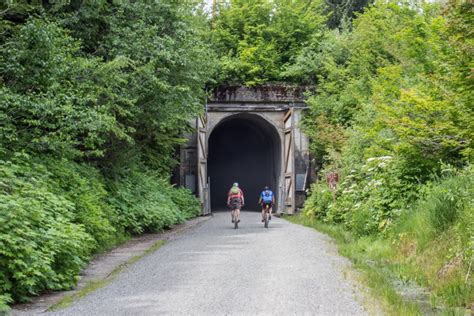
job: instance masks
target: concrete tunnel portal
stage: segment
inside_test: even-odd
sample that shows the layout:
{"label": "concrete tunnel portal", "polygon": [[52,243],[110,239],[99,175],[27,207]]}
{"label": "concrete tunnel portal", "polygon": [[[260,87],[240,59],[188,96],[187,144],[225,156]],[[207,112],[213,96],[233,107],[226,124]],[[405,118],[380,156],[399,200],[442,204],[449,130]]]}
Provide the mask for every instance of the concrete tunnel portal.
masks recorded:
{"label": "concrete tunnel portal", "polygon": [[[211,132],[208,143],[208,175],[210,179],[210,194],[212,211],[225,210],[227,193],[233,182],[238,182],[245,195],[246,205],[243,210],[257,211],[259,194],[265,186],[269,186],[277,196],[279,192],[279,183],[281,160],[281,141],[277,129],[270,123],[259,115],[245,113],[230,116],[222,120]],[[279,205],[275,205],[275,211]],[[275,200],[278,202],[278,195]]]}

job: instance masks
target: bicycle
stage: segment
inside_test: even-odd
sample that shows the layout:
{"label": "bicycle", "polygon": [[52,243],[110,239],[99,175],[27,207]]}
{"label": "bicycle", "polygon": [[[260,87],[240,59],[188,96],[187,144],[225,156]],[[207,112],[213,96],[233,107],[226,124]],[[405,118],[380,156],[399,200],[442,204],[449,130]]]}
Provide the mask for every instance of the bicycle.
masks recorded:
{"label": "bicycle", "polygon": [[234,222],[234,229],[238,229],[238,224],[239,220],[236,214],[236,209],[232,209],[231,213],[232,219],[233,224]]}
{"label": "bicycle", "polygon": [[240,201],[233,201],[228,205],[231,209],[232,224],[233,222],[234,224],[234,229],[238,229],[238,224],[240,221],[239,217],[236,210],[241,208],[242,206],[243,208],[243,204],[239,205]]}
{"label": "bicycle", "polygon": [[270,216],[269,211],[270,205],[265,203],[264,206],[265,206],[264,219],[263,217],[264,226],[265,228],[269,228],[268,227]]}

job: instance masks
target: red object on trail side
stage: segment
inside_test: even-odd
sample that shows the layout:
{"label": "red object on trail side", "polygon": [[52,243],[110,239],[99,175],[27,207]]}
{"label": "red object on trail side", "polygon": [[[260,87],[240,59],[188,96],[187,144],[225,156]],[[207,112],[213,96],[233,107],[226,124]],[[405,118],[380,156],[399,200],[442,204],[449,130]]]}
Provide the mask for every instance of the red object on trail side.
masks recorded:
{"label": "red object on trail side", "polygon": [[338,180],[339,182],[339,177],[337,172],[331,172],[326,175],[326,181],[327,181],[329,186],[331,190],[335,190],[337,186]]}

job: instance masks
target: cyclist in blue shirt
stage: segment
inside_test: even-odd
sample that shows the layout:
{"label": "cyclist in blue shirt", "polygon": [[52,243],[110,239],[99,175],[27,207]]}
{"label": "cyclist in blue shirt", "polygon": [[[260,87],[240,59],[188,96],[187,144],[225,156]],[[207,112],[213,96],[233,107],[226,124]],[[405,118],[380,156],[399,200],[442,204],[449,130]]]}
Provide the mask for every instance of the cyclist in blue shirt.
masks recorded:
{"label": "cyclist in blue shirt", "polygon": [[275,198],[273,193],[269,188],[268,186],[265,186],[264,190],[261,192],[259,200],[259,204],[261,204],[262,208],[262,222],[264,222],[265,210],[267,205],[268,205],[269,213],[269,219],[271,219],[272,212],[272,208],[275,201]]}

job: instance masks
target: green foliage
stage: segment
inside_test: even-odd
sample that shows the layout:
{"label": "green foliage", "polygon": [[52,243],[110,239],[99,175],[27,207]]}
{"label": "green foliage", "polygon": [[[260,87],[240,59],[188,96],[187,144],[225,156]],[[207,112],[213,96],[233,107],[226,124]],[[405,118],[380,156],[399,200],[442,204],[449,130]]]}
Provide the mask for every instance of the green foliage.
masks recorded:
{"label": "green foliage", "polygon": [[50,174],[48,178],[49,185],[49,189],[55,194],[63,196],[74,204],[74,216],[73,221],[83,224],[86,231],[95,241],[94,250],[99,251],[109,248],[119,242],[124,238],[122,230],[116,228],[118,221],[118,217],[114,208],[107,202],[107,198],[110,193],[106,191],[104,179],[97,169],[85,164],[78,164],[64,159],[60,161],[49,159],[41,159],[44,166]]}
{"label": "green foliage", "polygon": [[13,31],[12,37],[8,38],[1,51],[3,58],[0,68],[0,74],[4,84],[1,89],[0,114],[2,120],[0,142],[13,151],[28,148],[30,151],[52,153],[67,157],[86,156],[100,156],[104,154],[104,145],[109,137],[131,141],[129,134],[131,130],[117,122],[117,118],[127,114],[131,99],[124,96],[125,90],[119,70],[127,65],[126,60],[116,60],[105,64],[96,58],[88,59],[76,56],[79,52],[79,43],[68,35],[66,31],[54,22],[49,22],[42,19],[31,19],[24,25],[20,26]]}
{"label": "green foliage", "polygon": [[325,11],[328,15],[328,19],[327,24],[329,28],[340,28],[347,27],[350,23],[356,16],[357,13],[363,12],[364,9],[371,4],[372,4],[376,1],[370,0],[329,0],[325,2]]}
{"label": "green foliage", "polygon": [[191,130],[188,121],[200,113],[205,97],[205,86],[214,71],[213,52],[205,39],[206,19],[194,2],[161,1],[157,2],[77,1],[21,1],[0,2],[0,154],[0,312],[9,304],[24,300],[45,290],[67,289],[74,286],[80,271],[92,254],[106,250],[128,238],[130,234],[159,231],[199,214],[201,206],[187,190],[173,188],[169,183],[169,174],[176,162],[174,158],[176,147],[183,143],[182,134]]}
{"label": "green foliage", "polygon": [[308,115],[303,121],[308,137],[313,140],[310,144],[310,149],[315,158],[314,159],[315,168],[319,169],[325,166],[328,168],[339,169],[341,166],[341,153],[347,141],[347,133],[341,125],[337,123],[330,123],[325,114],[321,114],[313,121],[311,116]]}
{"label": "green foliage", "polygon": [[330,206],[333,201],[333,195],[331,191],[327,185],[323,183],[316,183],[311,185],[310,196],[306,199],[304,207],[304,214],[308,217],[314,217],[323,220],[325,219],[330,208]]}
{"label": "green foliage", "polygon": [[440,297],[449,306],[470,306],[474,298],[474,281],[469,271],[474,255],[474,191],[474,178],[473,167],[458,171],[451,168],[444,168],[443,176],[423,186],[421,190],[421,197],[408,212],[403,215],[392,234],[400,252],[407,252],[403,254],[407,265],[418,267],[415,271],[424,277],[427,286],[433,289],[434,294]]}
{"label": "green foliage", "polygon": [[[349,33],[345,32],[332,31],[324,29],[319,32],[313,33],[311,38],[306,46],[302,48],[299,54],[294,57],[294,62],[287,66],[283,75],[297,82],[306,83],[318,83],[324,80],[327,76],[331,76],[333,84],[338,84],[337,76],[342,79],[343,71],[337,71],[342,63],[346,62],[350,53],[348,45]],[[329,86],[325,86],[321,91],[318,86],[318,95],[325,92],[330,93]],[[332,86],[333,92],[337,92],[337,87],[341,88],[343,86]],[[327,109],[333,108],[337,104],[330,104]]]}
{"label": "green foliage", "polygon": [[[468,163],[473,143],[472,125],[472,110],[464,94],[458,93],[460,86],[467,86],[470,82],[467,77],[453,85],[453,77],[459,78],[455,54],[459,52],[448,39],[454,31],[450,25],[452,16],[458,14],[458,6],[453,5],[448,14],[442,15],[437,5],[425,5],[422,11],[408,5],[387,3],[374,5],[354,20],[352,32],[330,33],[323,38],[330,44],[318,43],[317,47],[328,48],[315,55],[304,52],[300,60],[325,56],[312,71],[319,79],[318,93],[309,99],[310,110],[305,118],[304,125],[308,135],[313,140],[311,150],[316,157],[318,166],[330,171],[341,169],[342,181],[337,192],[337,201],[327,213],[326,220],[340,222],[360,234],[371,234],[385,230],[416,196],[420,184],[429,180],[433,174],[440,174],[443,162],[459,167]],[[456,21],[467,22],[458,16]],[[391,161],[380,161],[386,156]]]}
{"label": "green foliage", "polygon": [[79,271],[86,263],[92,253],[104,250],[124,240],[128,234],[137,234],[145,232],[157,232],[200,214],[200,206],[196,198],[187,190],[174,188],[166,181],[152,172],[136,171],[121,175],[114,181],[106,181],[95,168],[85,164],[79,164],[66,160],[58,160],[47,157],[33,158],[25,154],[15,154],[11,160],[2,160],[0,164],[0,275],[0,296],[5,297],[5,302],[11,296],[14,301],[22,301],[47,289],[57,290],[73,288],[77,280]]}
{"label": "green foliage", "polygon": [[258,85],[270,81],[285,80],[284,69],[293,63],[293,60],[316,33],[324,27],[324,19],[319,10],[319,2],[297,0],[289,1],[278,1],[260,0],[256,1],[242,0],[237,0],[230,3],[217,4],[217,14],[211,21],[212,27],[211,38],[220,62],[219,73],[216,80],[221,83],[232,84]]}
{"label": "green foliage", "polygon": [[41,165],[26,163],[17,158],[12,161],[2,161],[0,167],[1,179],[0,210],[0,242],[1,248],[0,269],[0,295],[12,295],[15,300],[25,300],[28,296],[36,294],[45,289],[63,289],[70,288],[75,284],[79,270],[83,267],[94,246],[93,240],[86,232],[83,224],[74,223],[74,204],[65,198],[50,191],[48,187],[48,171]]}
{"label": "green foliage", "polygon": [[[455,87],[453,78],[459,71],[451,60],[458,57],[453,45],[445,39],[449,36],[449,19],[441,16],[436,6],[425,6],[422,13],[408,6],[391,4],[380,4],[369,9],[354,22],[354,31],[327,38],[332,46],[341,48],[327,51],[326,63],[321,63],[312,71],[320,77],[317,95],[309,99],[310,112],[305,121],[309,136],[313,135],[315,143],[321,143],[319,135],[326,126],[317,121],[322,114],[330,124],[347,126],[347,147],[338,149],[344,163],[349,169],[353,163],[363,163],[367,158],[388,155],[396,157],[412,177],[426,177],[440,166],[440,160],[456,165],[464,163],[468,158],[472,145],[472,110],[467,99],[460,99],[459,86]],[[322,148],[335,147],[329,142],[322,142]],[[462,92],[470,82],[466,80]],[[339,42],[337,46],[333,44],[335,38]],[[319,148],[318,153],[325,152]]]}
{"label": "green foliage", "polygon": [[434,228],[438,231],[442,231],[450,226],[461,217],[468,215],[469,208],[473,207],[472,201],[474,184],[472,180],[473,173],[463,177],[452,178],[442,181],[438,186],[431,186],[426,189],[428,195],[418,208],[427,210],[429,215],[429,219]]}
{"label": "green foliage", "polygon": [[464,257],[467,263],[473,255],[474,241],[471,237],[474,236],[474,201],[473,197],[474,179],[473,169],[472,166],[464,170],[458,171],[452,168],[446,167],[443,171],[443,176],[438,178],[434,181],[426,184],[420,189],[420,199],[416,202],[411,210],[404,215],[396,229],[400,233],[414,233],[420,247],[425,247],[432,240],[439,236],[442,232],[452,228],[456,233],[456,241],[451,246],[458,251],[465,252]]}
{"label": "green foliage", "polygon": [[376,234],[387,230],[416,195],[416,187],[403,175],[403,171],[390,156],[369,158],[365,164],[350,171],[339,185],[336,192],[337,199],[333,202],[333,198],[329,199],[330,191],[325,182],[313,187],[312,194],[306,203],[305,207],[307,215],[315,215],[326,222],[342,223],[348,228],[354,231],[356,235]]}
{"label": "green foliage", "polygon": [[[0,105],[1,130],[0,142],[13,151],[28,149],[32,152],[44,152],[71,158],[83,157],[96,159],[102,157],[104,164],[114,163],[120,153],[139,149],[141,158],[154,168],[168,174],[175,162],[172,158],[176,146],[183,142],[181,135],[190,129],[188,121],[200,112],[205,98],[204,87],[214,70],[212,49],[204,41],[205,18],[195,10],[192,2],[179,4],[172,1],[153,3],[110,3],[106,1],[56,4],[53,6],[12,4],[4,10],[5,19],[2,24],[7,30],[2,35],[0,74],[2,83]],[[15,23],[21,15],[24,23]]]}
{"label": "green foliage", "polygon": [[174,224],[183,222],[187,218],[185,215],[187,210],[181,211],[167,192],[171,190],[166,182],[155,174],[145,169],[141,171],[132,171],[122,175],[115,181],[110,183],[111,191],[110,203],[117,209],[117,213],[119,225],[127,232],[131,234],[140,234],[146,232],[157,232],[169,227]]}
{"label": "green foliage", "polygon": [[[305,216],[330,224],[339,224],[354,236],[356,244],[363,244],[369,260],[380,260],[403,279],[416,281],[429,288],[449,306],[471,306],[473,298],[472,278],[467,268],[472,262],[474,210],[472,203],[472,156],[474,139],[472,96],[473,38],[468,29],[472,28],[472,3],[452,1],[442,8],[437,4],[377,3],[353,20],[352,30],[327,31],[300,53],[295,64],[287,69],[287,74],[305,81],[317,78],[317,92],[308,99],[309,110],[304,120],[304,127],[312,142],[311,148],[319,173],[338,171],[341,179],[335,194],[335,202],[330,199],[328,187],[324,182],[314,185],[305,206]],[[378,258],[378,254],[367,247],[366,237],[373,242],[398,245],[395,250]]]}
{"label": "green foliage", "polygon": [[10,295],[0,295],[0,313],[5,313],[9,311],[10,310],[9,305],[9,304],[13,302]]}
{"label": "green foliage", "polygon": [[199,200],[193,195],[191,191],[185,188],[181,187],[174,188],[172,187],[168,187],[168,194],[173,202],[178,208],[186,220],[197,216],[201,214],[201,208]]}
{"label": "green foliage", "polygon": [[[100,56],[106,60],[111,60],[124,55],[132,64],[126,73],[128,86],[127,91],[135,100],[131,115],[122,121],[133,129],[134,149],[140,148],[142,158],[147,164],[163,173],[168,173],[175,162],[172,158],[177,145],[183,144],[182,134],[190,130],[188,121],[200,113],[205,99],[204,86],[215,69],[214,56],[208,44],[204,43],[202,33],[205,26],[204,17],[192,12],[192,2],[179,4],[174,1],[151,3],[136,2],[111,6],[114,12],[107,21],[107,30],[95,49]],[[114,156],[128,148],[124,143],[115,143],[112,147]],[[87,6],[79,10],[77,20],[67,21],[74,28],[82,23],[82,10],[86,10]]]}

